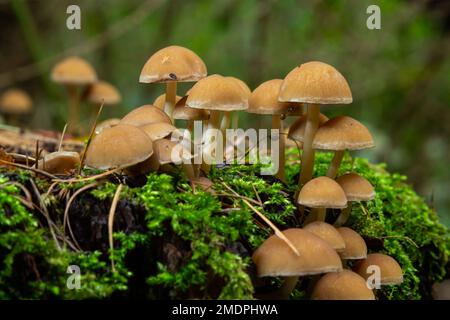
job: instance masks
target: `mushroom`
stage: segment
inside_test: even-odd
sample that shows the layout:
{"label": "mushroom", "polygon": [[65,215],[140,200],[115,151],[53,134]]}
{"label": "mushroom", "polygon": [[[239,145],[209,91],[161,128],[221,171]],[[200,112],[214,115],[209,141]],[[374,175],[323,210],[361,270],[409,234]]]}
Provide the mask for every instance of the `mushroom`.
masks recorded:
{"label": "mushroom", "polygon": [[79,98],[78,89],[79,87],[91,84],[97,81],[97,75],[95,71],[89,63],[79,57],[72,56],[63,60],[55,65],[51,73],[51,77],[54,82],[64,85],[67,89],[69,97],[69,108],[68,133],[74,133],[79,120]]}
{"label": "mushroom", "polygon": [[284,79],[280,90],[279,101],[286,102],[300,102],[308,104],[307,109],[307,121],[305,129],[302,158],[302,165],[299,178],[299,186],[302,186],[312,178],[314,161],[314,151],[312,147],[313,138],[318,128],[319,124],[320,104],[347,104],[352,102],[352,95],[348,84],[344,77],[333,67],[323,62],[313,61],[301,65],[292,70]]}
{"label": "mushroom", "polygon": [[96,104],[112,105],[117,104],[121,102],[121,96],[118,90],[111,84],[105,81],[100,81],[90,85],[87,90],[85,94],[86,100],[91,103]]}
{"label": "mushroom", "polygon": [[[208,124],[208,129],[204,136],[205,148],[203,152],[204,155],[211,155],[211,149],[218,149],[213,147],[214,140],[219,129],[221,112],[228,112],[238,110],[244,110],[248,108],[248,98],[241,86],[234,80],[215,74],[207,77],[197,82],[190,90],[186,103],[187,107],[198,109],[210,110],[210,116]],[[209,166],[205,166],[204,169],[209,171]],[[223,150],[223,140],[222,143]]]}
{"label": "mushroom", "polygon": [[207,67],[199,56],[191,50],[180,46],[170,46],[159,50],[150,57],[143,67],[140,75],[139,82],[144,83],[166,83],[165,106],[164,110],[172,120],[172,114],[176,101],[177,82],[195,82],[207,76]]}
{"label": "mushroom", "polygon": [[[303,148],[304,134],[307,120],[307,115],[302,115],[304,116],[299,117],[290,127],[288,131],[288,138],[291,140],[295,141],[296,144],[299,149],[299,150]],[[319,127],[323,125],[325,122],[329,120],[328,117],[321,113],[319,115]]]}
{"label": "mushroom", "polygon": [[141,126],[139,128],[143,130],[150,138],[153,141],[165,138],[169,136],[178,130],[176,127],[170,124],[164,122],[160,122],[158,123],[152,123]]}
{"label": "mushroom", "polygon": [[[161,94],[155,99],[152,105],[156,106],[159,109],[163,111],[166,103],[166,98],[165,100],[166,95],[165,94]],[[181,97],[177,95],[175,101],[176,104],[182,97]]]}
{"label": "mushroom", "polygon": [[373,253],[368,255],[366,259],[359,261],[355,266],[354,271],[364,278],[367,281],[372,274],[368,267],[377,266],[380,270],[380,285],[395,285],[399,284],[403,282],[403,274],[400,266],[397,261],[393,258],[387,255],[378,253]]}
{"label": "mushroom", "polygon": [[106,170],[114,168],[126,168],[142,162],[148,159],[153,153],[152,141],[144,131],[134,126],[123,124],[119,124],[112,127],[103,129],[98,135],[94,136],[86,152],[86,165],[93,168],[101,170]]}
{"label": "mushroom", "polygon": [[344,154],[345,150],[360,150],[373,147],[374,145],[373,139],[370,133],[366,127],[358,121],[348,116],[339,116],[329,120],[318,129],[313,141],[313,149],[330,150],[336,151],[327,173],[327,176],[333,179],[336,177],[340,164]]}
{"label": "mushroom", "polygon": [[38,162],[38,168],[47,172],[54,174],[65,174],[72,170],[76,169],[76,167],[80,165],[80,157],[79,153],[75,152],[67,151],[59,151],[46,154],[43,159]]}
{"label": "mushroom", "polygon": [[328,243],[312,233],[298,228],[291,228],[282,232],[293,244],[300,254],[299,257],[287,246],[285,242],[275,235],[270,236],[252,255],[252,259],[257,268],[257,273],[259,277],[276,277],[280,276],[285,278],[284,283],[278,293],[279,297],[284,298],[288,298],[290,294],[294,289],[300,276],[312,275],[330,272],[338,272],[342,270],[342,263],[336,251],[328,245]]}
{"label": "mushroom", "polygon": [[375,300],[375,296],[372,290],[367,287],[366,282],[361,276],[354,272],[345,269],[340,272],[328,273],[321,277],[316,284],[312,292],[311,297],[314,300]]}
{"label": "mushroom", "polygon": [[[233,112],[233,115],[230,114],[230,112],[224,112],[224,115],[221,124],[220,128],[221,128],[223,134],[225,134],[226,128],[227,130],[230,126],[231,120],[233,120],[233,129],[237,129],[238,125],[239,115],[238,117],[238,112]],[[235,77],[228,76],[227,78],[234,81],[240,86],[247,98],[251,96],[251,90],[245,82]]]}
{"label": "mushroom", "polygon": [[347,207],[347,199],[343,190],[337,182],[327,177],[318,177],[306,183],[300,191],[297,201],[301,205],[312,208],[318,208],[317,217],[317,221],[325,221],[326,215],[326,208],[332,208],[341,209]]}
{"label": "mushroom", "polygon": [[112,119],[108,119],[101,122],[97,125],[96,124],[95,133],[98,134],[99,134],[103,129],[111,127],[116,125],[119,124],[121,120],[117,118],[110,118]]}
{"label": "mushroom", "polygon": [[279,134],[279,167],[276,175],[280,180],[285,181],[285,137],[283,134],[283,119],[290,111],[290,110],[300,106],[298,103],[293,103],[279,102],[278,99],[279,91],[283,80],[279,79],[274,79],[265,82],[258,86],[251,94],[249,98],[249,107],[247,110],[248,113],[272,115],[272,130],[278,130]]}
{"label": "mushroom", "polygon": [[343,209],[341,213],[335,223],[336,226],[340,226],[344,224],[348,219],[350,215],[351,211],[352,202],[359,201],[369,201],[375,198],[375,192],[373,186],[366,179],[355,173],[348,173],[337,178],[336,181],[342,188],[346,195],[347,199],[350,203],[347,208]]}
{"label": "mushroom", "polygon": [[139,127],[140,126],[148,124],[161,122],[165,122],[172,125],[172,122],[166,113],[154,106],[150,105],[144,105],[140,107],[133,110],[126,115],[121,119],[120,124],[126,124]]}
{"label": "mushroom", "polygon": [[0,99],[0,111],[5,117],[8,123],[14,125],[19,125],[18,118],[19,116],[27,114],[32,110],[33,104],[31,99],[29,95],[25,91],[18,89],[10,89],[3,93]]}
{"label": "mushroom", "polygon": [[340,227],[336,229],[339,232],[345,243],[345,247],[343,251],[339,252],[339,254],[342,260],[354,260],[365,259],[367,256],[367,248],[366,244],[364,240],[358,233],[351,229],[347,227]]}
{"label": "mushroom", "polygon": [[344,240],[340,234],[336,229],[336,228],[329,224],[322,221],[315,221],[310,223],[303,227],[303,229],[312,233],[316,235],[328,243],[332,248],[338,252],[342,252],[345,248],[345,244]]}

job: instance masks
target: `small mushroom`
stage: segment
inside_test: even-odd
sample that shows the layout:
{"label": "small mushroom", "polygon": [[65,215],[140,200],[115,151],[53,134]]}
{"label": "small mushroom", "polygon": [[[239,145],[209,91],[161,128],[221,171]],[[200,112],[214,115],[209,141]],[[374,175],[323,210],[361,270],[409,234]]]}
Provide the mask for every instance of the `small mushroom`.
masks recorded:
{"label": "small mushroom", "polygon": [[338,170],[344,154],[345,150],[360,150],[373,147],[374,145],[373,139],[370,133],[366,127],[358,121],[348,116],[339,116],[329,120],[318,129],[313,140],[313,149],[318,149],[323,151],[330,150],[335,152],[334,156],[327,173],[327,176],[333,179],[336,177]]}
{"label": "small mushroom", "polygon": [[359,261],[355,266],[354,271],[364,278],[366,281],[372,275],[372,271],[368,267],[375,266],[379,267],[380,271],[380,285],[395,285],[399,284],[403,282],[403,275],[401,267],[395,259],[387,255],[378,253],[373,253],[368,255],[366,259]]}
{"label": "small mushroom", "polygon": [[367,246],[363,238],[355,231],[347,227],[340,227],[336,229],[339,232],[345,243],[345,247],[343,251],[339,252],[340,257],[344,260],[354,260],[365,259],[367,256]]}
{"label": "small mushroom", "polygon": [[85,97],[88,102],[95,104],[113,105],[121,102],[121,96],[117,88],[116,88],[111,84],[105,81],[100,81],[90,85],[85,93]]}
{"label": "small mushroom", "polygon": [[340,272],[328,273],[321,277],[315,285],[311,295],[312,300],[375,300],[375,296],[372,290],[367,287],[366,282],[361,276],[354,272],[345,269]]}
{"label": "small mushroom", "polygon": [[[155,99],[152,105],[153,105],[159,109],[163,111],[166,103],[166,98],[165,100],[166,95],[165,94],[161,94]],[[175,100],[177,104],[178,102],[182,97],[181,97],[177,95]]]}
{"label": "small mushroom", "polygon": [[172,121],[172,114],[176,101],[177,82],[195,82],[207,76],[207,67],[199,56],[191,50],[180,46],[170,46],[159,50],[150,57],[143,67],[140,75],[139,82],[144,83],[166,83],[165,106],[164,110]]}
{"label": "small mushroom", "polygon": [[103,130],[106,128],[112,127],[119,124],[120,123],[120,119],[116,118],[112,118],[103,121],[98,124],[95,129],[95,133],[98,134]]}
{"label": "small mushroom", "polygon": [[336,181],[342,188],[346,195],[347,199],[350,203],[347,208],[343,209],[340,215],[335,223],[336,226],[340,226],[344,224],[348,219],[350,215],[351,211],[352,203],[356,201],[369,201],[375,198],[375,192],[373,186],[366,179],[355,173],[348,173],[337,178]]}
{"label": "small mushroom", "polygon": [[286,102],[298,102],[308,104],[307,109],[307,121],[305,129],[302,158],[302,165],[299,178],[299,188],[312,178],[314,161],[314,151],[312,147],[313,138],[318,128],[319,124],[320,105],[327,104],[348,104],[352,102],[352,94],[349,85],[343,76],[332,66],[322,62],[312,61],[301,65],[292,70],[285,78],[281,87],[279,97],[279,101]]}
{"label": "small mushroom", "polygon": [[321,221],[315,221],[310,223],[303,227],[303,229],[312,233],[316,235],[328,243],[332,248],[338,252],[344,251],[345,247],[345,242],[344,240],[336,228],[329,224],[325,222]]}
{"label": "small mushroom", "polygon": [[[288,133],[288,138],[291,140],[295,141],[296,144],[299,149],[303,148],[304,135],[307,119],[307,117],[308,116],[304,115],[298,118],[290,127]],[[319,119],[319,129],[327,120],[328,122],[329,118],[323,114],[321,113],[320,112]]]}
{"label": "small mushroom", "polygon": [[145,125],[153,123],[165,122],[172,125],[172,122],[166,113],[154,106],[150,105],[144,105],[140,107],[133,110],[126,115],[121,119],[120,124],[125,124],[139,127]]}
{"label": "small mushroom", "polygon": [[75,152],[67,151],[56,151],[58,152],[47,153],[38,163],[38,168],[47,172],[54,174],[66,174],[72,170],[76,169],[80,164],[80,157],[79,153]]}
{"label": "small mushroom", "polygon": [[300,191],[297,201],[301,205],[312,208],[318,208],[317,217],[317,221],[325,221],[326,215],[326,208],[332,208],[341,209],[347,207],[347,199],[343,190],[337,182],[327,177],[318,177],[306,183]]}
{"label": "small mushroom", "polygon": [[337,253],[328,243],[312,233],[298,228],[292,228],[282,232],[293,244],[300,254],[298,257],[285,242],[275,235],[270,236],[252,255],[252,259],[257,268],[257,273],[259,277],[285,277],[284,283],[277,294],[279,298],[288,298],[290,294],[294,289],[300,276],[312,275],[330,272],[338,272],[342,270],[342,263]]}
{"label": "small mushroom", "polygon": [[178,131],[178,129],[174,126],[170,124],[163,122],[159,122],[157,123],[153,123],[144,125],[139,127],[141,129],[149,136],[152,141],[153,141],[169,137],[171,134]]}
{"label": "small mushroom", "polygon": [[79,104],[80,96],[79,98],[78,88],[91,84],[97,81],[97,74],[91,65],[85,60],[75,56],[71,56],[56,64],[52,70],[51,77],[54,82],[64,85],[68,91],[69,99],[69,108],[68,133],[74,133],[78,125],[79,117]]}
{"label": "small mushroom", "polygon": [[0,99],[0,111],[5,117],[8,123],[14,125],[19,125],[18,117],[28,114],[32,111],[33,103],[30,97],[25,91],[18,89],[10,89],[3,93]]}

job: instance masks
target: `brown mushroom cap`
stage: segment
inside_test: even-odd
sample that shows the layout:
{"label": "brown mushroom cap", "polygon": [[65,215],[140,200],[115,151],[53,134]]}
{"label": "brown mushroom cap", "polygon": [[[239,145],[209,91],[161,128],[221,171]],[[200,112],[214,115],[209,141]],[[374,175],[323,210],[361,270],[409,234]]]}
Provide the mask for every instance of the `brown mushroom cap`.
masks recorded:
{"label": "brown mushroom cap", "polygon": [[171,124],[173,123],[165,112],[152,105],[144,105],[140,107],[133,110],[126,115],[122,118],[120,124],[125,124],[139,127],[140,126],[153,123],[164,122]]}
{"label": "brown mushroom cap", "polygon": [[117,118],[111,118],[103,121],[98,124],[95,129],[95,133],[98,134],[103,130],[106,128],[108,128],[119,124],[121,120]]}
{"label": "brown mushroom cap", "polygon": [[298,203],[305,206],[313,208],[345,208],[347,205],[347,200],[344,192],[340,185],[332,179],[324,176],[309,180],[300,191],[298,199]]}
{"label": "brown mushroom cap", "polygon": [[111,105],[119,103],[121,100],[121,96],[118,90],[111,84],[105,81],[100,81],[91,85],[88,90],[86,98],[90,103],[99,104],[103,103],[106,105]]}
{"label": "brown mushroom cap", "polygon": [[367,258],[358,262],[355,267],[355,271],[366,280],[373,274],[367,272],[367,268],[374,265],[379,267],[381,275],[380,284],[383,285],[394,285],[399,284],[403,282],[403,275],[401,267],[395,259],[387,255],[378,253],[368,254]]}
{"label": "brown mushroom cap", "polygon": [[278,102],[278,97],[281,85],[284,80],[278,79],[274,79],[265,82],[259,85],[251,94],[249,98],[249,107],[247,110],[248,113],[276,115],[292,113],[291,109],[292,110],[299,109],[301,105],[297,103],[283,102]]}
{"label": "brown mushroom cap", "polygon": [[25,91],[18,89],[10,89],[3,93],[0,99],[0,111],[5,114],[25,114],[31,111],[32,107],[32,101],[29,95]]}
{"label": "brown mushroom cap", "polygon": [[185,96],[179,100],[176,104],[172,115],[174,119],[181,120],[205,120],[209,119],[209,115],[208,111],[201,109],[196,109],[186,106],[186,103],[188,96]]}
{"label": "brown mushroom cap", "polygon": [[80,163],[80,156],[77,152],[63,151],[59,151],[46,154],[42,160],[40,160],[38,164],[40,169],[53,174],[64,174],[76,168]]}
{"label": "brown mushroom cap", "polygon": [[201,109],[223,111],[227,111],[244,110],[248,108],[248,98],[238,83],[234,80],[220,75],[214,74],[198,81],[190,90],[186,103],[187,106],[192,108]]}
{"label": "brown mushroom cap", "polygon": [[226,78],[234,81],[239,85],[243,92],[247,97],[249,97],[251,93],[251,90],[246,83],[242,80],[238,78],[230,76],[226,77]]}
{"label": "brown mushroom cap", "polygon": [[143,67],[140,76],[139,82],[144,83],[167,82],[174,81],[183,82],[197,81],[207,76],[207,69],[205,64],[199,56],[191,50],[180,46],[170,46],[159,50],[150,57]]}
{"label": "brown mushroom cap", "polygon": [[[165,102],[165,94],[161,94],[163,95],[158,96],[153,103],[153,107],[154,106],[160,109],[160,110],[164,110]],[[176,95],[176,103],[183,97]]]}
{"label": "brown mushroom cap", "polygon": [[375,192],[373,186],[366,179],[355,173],[348,173],[337,178],[336,182],[341,186],[345,193],[348,201],[367,201],[372,200],[375,196]]}
{"label": "brown mushroom cap", "polygon": [[147,159],[153,154],[152,141],[144,131],[131,125],[121,124],[102,130],[100,134],[94,136],[86,153],[86,164],[90,167],[102,170],[113,168],[124,168],[141,162]]}
{"label": "brown mushroom cap", "polygon": [[279,100],[286,102],[299,102],[315,104],[347,104],[352,102],[352,94],[349,85],[343,76],[332,66],[322,62],[314,61],[302,64],[294,69],[285,77],[280,90]]}
{"label": "brown mushroom cap", "polygon": [[314,137],[313,144],[313,149],[328,150],[359,150],[374,147],[374,142],[372,136],[366,127],[358,121],[348,116],[339,116],[329,120],[320,126]]}
{"label": "brown mushroom cap", "polygon": [[51,79],[55,82],[63,84],[74,85],[82,85],[89,84],[93,83],[97,81],[97,75],[94,69],[88,62],[81,58],[76,56],[72,56],[63,60],[55,65],[52,71],[51,75]]}
{"label": "brown mushroom cap", "polygon": [[316,235],[328,243],[331,247],[337,251],[341,251],[345,249],[345,244],[344,240],[340,234],[335,227],[325,222],[319,221],[315,221],[310,223],[303,227],[303,229],[312,233]]}
{"label": "brown mushroom cap", "polygon": [[[306,127],[307,117],[308,116],[304,115],[294,122],[290,127],[288,133],[288,138],[295,141],[303,143],[305,129]],[[319,127],[329,120],[328,117],[321,113],[319,115]]]}
{"label": "brown mushroom cap", "polygon": [[153,123],[141,126],[139,128],[143,130],[150,138],[153,141],[165,138],[169,136],[174,132],[178,130],[176,127],[170,124],[164,122],[161,122],[157,123]]}
{"label": "brown mushroom cap", "polygon": [[375,296],[372,290],[368,288],[365,280],[359,275],[349,270],[344,269],[340,272],[326,274],[320,278],[314,287],[311,296],[312,300],[375,300]]}
{"label": "brown mushroom cap", "polygon": [[341,259],[346,260],[350,260],[365,259],[367,256],[367,248],[366,244],[364,240],[358,233],[351,229],[347,227],[340,227],[336,229],[342,237],[345,243],[345,249],[339,253],[341,257]]}
{"label": "brown mushroom cap", "polygon": [[163,165],[171,163],[176,164],[181,164],[186,160],[192,158],[192,155],[180,144],[167,139],[161,139],[159,140],[153,141],[154,157],[160,165]]}
{"label": "brown mushroom cap", "polygon": [[342,269],[342,263],[337,253],[323,240],[314,234],[299,228],[294,228],[283,231],[284,235],[291,241],[300,254],[298,257],[287,244],[275,235],[268,238],[253,254],[252,259],[257,267],[257,272],[259,277],[272,276],[300,276],[341,271]]}

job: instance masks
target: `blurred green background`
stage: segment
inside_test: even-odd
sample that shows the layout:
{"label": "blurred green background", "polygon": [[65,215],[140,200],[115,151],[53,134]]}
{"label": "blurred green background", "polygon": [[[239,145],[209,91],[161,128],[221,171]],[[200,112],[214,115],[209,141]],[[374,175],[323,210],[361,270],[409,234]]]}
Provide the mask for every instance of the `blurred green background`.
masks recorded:
{"label": "blurred green background", "polygon": [[[408,175],[409,181],[431,206],[435,207],[444,223],[450,225],[449,169],[450,101],[450,1],[400,0],[373,1],[355,0],[344,1],[252,0],[189,1],[183,0],[70,1],[60,0],[0,0],[0,91],[13,87],[19,87],[29,92],[35,103],[35,111],[31,118],[30,127],[62,130],[66,116],[66,97],[63,88],[50,82],[49,73],[55,62],[68,55],[77,54],[92,62],[99,76],[117,86],[124,98],[120,106],[107,107],[102,117],[120,117],[133,108],[152,101],[165,90],[162,84],[149,85],[137,83],[141,68],[150,55],[158,49],[171,44],[186,46],[199,54],[207,65],[209,74],[216,73],[240,77],[253,89],[260,83],[272,78],[282,78],[298,64],[311,60],[319,60],[332,64],[346,77],[353,91],[354,102],[350,105],[322,108],[326,115],[348,114],[358,119],[368,126],[374,136],[377,147],[362,154],[377,162],[387,162],[389,170]],[[66,7],[75,3],[81,7],[82,30],[67,30],[66,25]],[[366,26],[367,8],[372,3],[381,7],[381,30],[369,30]],[[242,112],[239,123],[244,127],[269,125],[268,119],[256,120]],[[85,105],[85,122],[87,127],[89,110],[92,106]],[[187,84],[179,87],[181,94],[191,86]]]}

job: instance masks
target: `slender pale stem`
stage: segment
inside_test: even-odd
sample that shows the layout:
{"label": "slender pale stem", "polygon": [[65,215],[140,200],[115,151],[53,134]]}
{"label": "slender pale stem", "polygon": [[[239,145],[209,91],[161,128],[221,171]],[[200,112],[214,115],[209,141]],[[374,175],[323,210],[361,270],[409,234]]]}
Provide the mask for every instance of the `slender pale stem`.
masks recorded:
{"label": "slender pale stem", "polygon": [[299,186],[302,186],[312,178],[314,162],[314,150],[312,147],[313,139],[318,128],[319,123],[319,119],[320,109],[319,105],[309,104],[307,111],[307,119],[304,138],[302,158],[302,165],[300,173],[299,182]]}
{"label": "slender pale stem", "polygon": [[238,112],[234,112],[232,116],[232,127],[233,129],[237,129],[239,124],[239,117]]}
{"label": "slender pale stem", "polygon": [[282,116],[280,115],[273,115],[272,118],[272,129],[278,129],[279,131],[278,137],[279,143],[279,153],[278,158],[279,166],[276,175],[281,181],[285,181],[285,136],[282,132],[283,128]]}
{"label": "slender pale stem", "polygon": [[227,142],[226,135],[226,129],[228,129],[229,128],[231,124],[231,120],[232,112],[224,112],[223,115],[222,120],[220,125],[220,129],[222,133],[223,139],[223,143],[224,149],[226,146],[226,140]]}
{"label": "slender pale stem", "polygon": [[177,83],[176,81],[171,81],[166,83],[166,87],[165,102],[164,110],[173,122],[173,120],[172,114],[176,103]]}
{"label": "slender pale stem", "polygon": [[[215,138],[217,132],[208,132],[209,129],[212,129],[219,130],[220,122],[220,118],[221,114],[220,111],[211,110],[210,113],[210,119],[209,119],[206,132],[204,134],[205,139],[204,140],[204,149],[203,154],[207,154],[209,156],[214,157],[216,156],[211,154],[211,148],[214,148],[216,153],[217,151],[217,141],[212,141],[214,136]],[[210,164],[203,163],[202,166],[203,171],[208,172],[209,172],[210,168]]]}
{"label": "slender pale stem", "polygon": [[315,220],[320,221],[324,222],[326,218],[326,208],[318,208],[317,211],[317,219]]}
{"label": "slender pale stem", "polygon": [[67,131],[72,134],[76,133],[78,124],[79,124],[79,100],[77,86],[71,85],[67,85],[68,96],[69,104],[68,130]]}
{"label": "slender pale stem", "polygon": [[334,155],[327,172],[327,177],[334,179],[337,175],[345,150],[339,150],[335,151]]}
{"label": "slender pale stem", "polygon": [[345,224],[350,216],[351,212],[352,204],[353,203],[349,202],[347,207],[341,210],[341,212],[339,216],[334,224],[336,226],[341,226]]}

